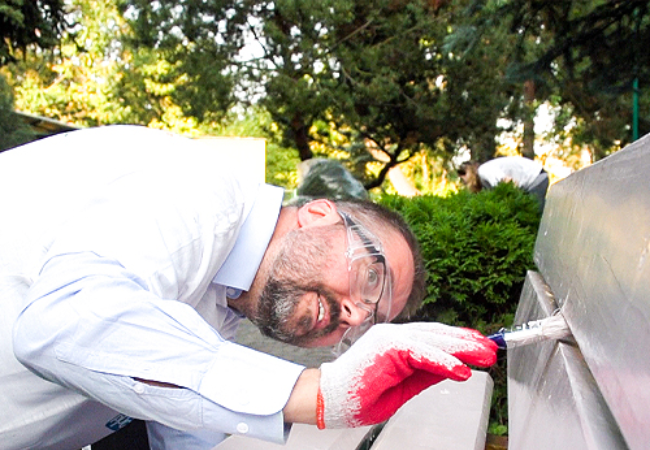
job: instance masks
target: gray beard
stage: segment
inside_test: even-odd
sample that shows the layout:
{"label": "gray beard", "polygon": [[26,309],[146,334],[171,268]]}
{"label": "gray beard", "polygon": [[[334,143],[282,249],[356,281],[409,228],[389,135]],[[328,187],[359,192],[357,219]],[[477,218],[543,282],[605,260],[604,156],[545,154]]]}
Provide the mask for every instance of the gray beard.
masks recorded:
{"label": "gray beard", "polygon": [[[304,346],[316,339],[332,333],[339,327],[340,306],[328,289],[323,286],[322,278],[328,267],[327,259],[332,237],[343,230],[342,225],[334,225],[312,229],[301,229],[290,232],[284,238],[284,243],[275,260],[267,281],[261,293],[252,322],[257,325],[264,335],[289,344]],[[303,335],[297,335],[300,330],[310,329],[313,324],[313,316],[294,317],[302,299],[308,293],[317,293],[328,306],[330,313],[330,325],[316,332],[309,332]]]}
{"label": "gray beard", "polygon": [[[290,281],[284,281],[273,278],[267,283],[260,297],[257,313],[253,321],[264,335],[289,344],[300,346],[305,346],[314,340],[332,333],[339,327],[340,309],[338,303],[319,286],[298,285]],[[321,295],[321,300],[327,302],[330,313],[330,323],[324,329],[298,336],[296,334],[297,329],[290,329],[289,325],[303,296],[310,292],[315,292]],[[304,317],[298,321],[298,329],[311,326],[312,317]]]}

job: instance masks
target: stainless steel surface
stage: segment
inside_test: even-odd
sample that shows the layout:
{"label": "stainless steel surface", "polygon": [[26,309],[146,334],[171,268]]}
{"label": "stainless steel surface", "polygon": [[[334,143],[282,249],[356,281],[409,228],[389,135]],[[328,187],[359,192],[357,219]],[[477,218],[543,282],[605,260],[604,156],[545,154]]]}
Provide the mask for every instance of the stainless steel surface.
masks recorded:
{"label": "stainless steel surface", "polygon": [[365,437],[371,430],[371,426],[349,429],[334,429],[318,430],[316,426],[303,424],[295,424],[292,428],[288,440],[284,445],[272,443],[239,435],[234,435],[229,437],[217,446],[212,450],[356,450],[363,441]]}
{"label": "stainless steel surface", "polygon": [[372,446],[370,450],[393,450],[397,449],[412,450],[484,450],[493,388],[493,381],[488,373],[474,370],[472,377],[466,382],[457,382],[446,380],[427,389],[406,403],[387,423]]}
{"label": "stainless steel surface", "polygon": [[[472,377],[467,381],[461,383],[447,380],[430,387],[406,403],[385,425],[371,446],[371,450],[392,450],[396,449],[421,450],[484,450],[487,430],[493,385],[492,378],[486,372],[474,371]],[[292,428],[286,444],[280,445],[238,435],[232,435],[212,450],[355,450],[366,445],[366,437],[375,433],[372,426],[358,428],[318,430],[315,425],[295,424]]]}
{"label": "stainless steel surface", "polygon": [[549,192],[535,250],[536,263],[560,305],[585,360],[630,449],[650,449],[650,353],[647,346],[650,338],[650,203],[650,135],[632,145],[554,185]]}
{"label": "stainless steel surface", "polygon": [[[509,449],[514,450],[555,450],[560,449],[583,450],[608,450],[627,449],[619,430],[578,348],[570,338],[561,342],[547,341],[533,345],[508,350]],[[514,323],[521,323],[547,317],[558,307],[555,300],[540,274],[528,272]]]}

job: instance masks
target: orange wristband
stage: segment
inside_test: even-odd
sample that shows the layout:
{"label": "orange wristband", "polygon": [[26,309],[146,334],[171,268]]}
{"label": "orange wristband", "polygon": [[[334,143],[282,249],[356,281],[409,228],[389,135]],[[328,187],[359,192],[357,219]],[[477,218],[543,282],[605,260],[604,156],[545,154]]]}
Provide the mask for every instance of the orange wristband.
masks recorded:
{"label": "orange wristband", "polygon": [[324,412],[324,400],[319,386],[317,397],[316,420],[318,429],[322,430],[325,429]]}

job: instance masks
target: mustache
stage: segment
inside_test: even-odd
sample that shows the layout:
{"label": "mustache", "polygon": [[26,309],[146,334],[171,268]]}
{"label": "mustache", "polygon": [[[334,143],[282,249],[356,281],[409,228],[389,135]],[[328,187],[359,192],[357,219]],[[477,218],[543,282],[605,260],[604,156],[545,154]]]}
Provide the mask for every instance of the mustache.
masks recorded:
{"label": "mustache", "polygon": [[[341,314],[340,307],[332,295],[320,286],[316,285],[297,285],[293,283],[277,279],[270,279],[267,283],[261,296],[262,300],[259,305],[257,313],[252,321],[257,325],[263,335],[285,343],[299,346],[304,345],[316,339],[331,333],[339,327]],[[327,303],[330,314],[330,323],[323,329],[316,332],[309,332],[303,335],[297,335],[297,331],[301,329],[310,329],[313,324],[313,317],[306,315],[302,317],[292,327],[291,322],[302,299],[307,293],[317,293],[323,301]]]}

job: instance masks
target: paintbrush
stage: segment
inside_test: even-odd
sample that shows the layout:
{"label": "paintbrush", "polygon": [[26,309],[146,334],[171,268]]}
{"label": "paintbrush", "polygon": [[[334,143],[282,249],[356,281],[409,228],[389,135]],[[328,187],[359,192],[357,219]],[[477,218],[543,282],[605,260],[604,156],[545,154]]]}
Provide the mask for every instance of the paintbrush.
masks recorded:
{"label": "paintbrush", "polygon": [[533,344],[539,342],[550,340],[558,340],[571,336],[571,332],[564,317],[558,311],[552,315],[546,318],[529,322],[506,329],[502,329],[498,332],[487,337],[497,344],[500,349],[508,349]]}

